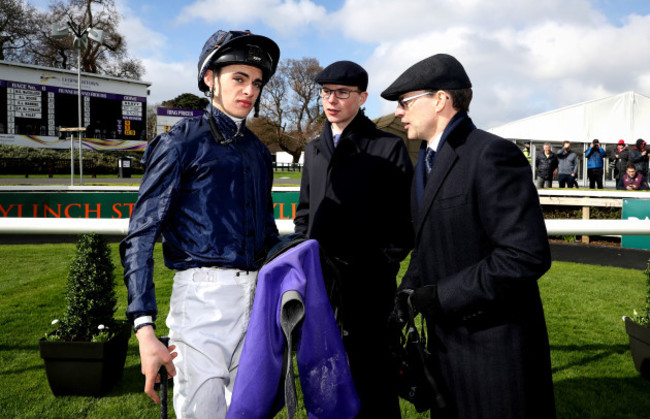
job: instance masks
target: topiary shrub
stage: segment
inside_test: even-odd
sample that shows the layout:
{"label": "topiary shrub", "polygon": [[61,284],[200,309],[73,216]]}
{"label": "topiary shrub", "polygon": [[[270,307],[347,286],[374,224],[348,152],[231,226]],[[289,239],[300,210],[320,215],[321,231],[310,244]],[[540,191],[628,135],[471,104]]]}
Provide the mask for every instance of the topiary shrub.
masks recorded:
{"label": "topiary shrub", "polygon": [[114,319],[117,300],[114,288],[114,266],[112,262],[110,248],[103,237],[94,233],[81,235],[76,245],[76,252],[72,261],[67,281],[65,294],[66,306],[64,314],[59,323],[57,330],[47,336],[47,340],[84,341],[106,341],[117,331],[118,325]]}

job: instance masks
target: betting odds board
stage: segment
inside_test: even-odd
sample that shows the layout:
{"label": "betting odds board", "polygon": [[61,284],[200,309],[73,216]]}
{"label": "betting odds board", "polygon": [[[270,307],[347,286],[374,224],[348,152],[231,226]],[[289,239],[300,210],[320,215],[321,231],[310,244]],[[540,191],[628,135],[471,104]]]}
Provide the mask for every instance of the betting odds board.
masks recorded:
{"label": "betting odds board", "polygon": [[[69,139],[60,138],[60,128],[79,127],[78,113],[79,90],[77,73],[72,71],[0,61],[0,144],[25,145],[36,147],[59,148],[69,148]],[[86,73],[81,73],[81,106],[82,110],[81,127],[86,129],[82,140],[85,148],[104,150],[143,150],[146,145],[146,128],[147,96],[150,83]]]}

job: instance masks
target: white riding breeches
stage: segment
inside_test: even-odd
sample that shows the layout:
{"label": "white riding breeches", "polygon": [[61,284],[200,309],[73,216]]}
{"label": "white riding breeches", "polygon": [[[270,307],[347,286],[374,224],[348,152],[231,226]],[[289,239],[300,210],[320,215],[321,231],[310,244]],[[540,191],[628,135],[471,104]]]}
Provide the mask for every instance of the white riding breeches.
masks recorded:
{"label": "white riding breeches", "polygon": [[249,321],[256,283],[257,271],[249,272],[240,270],[211,267],[189,269],[175,273],[169,313],[166,322],[169,329],[170,345],[176,345],[177,356],[174,361],[177,374],[174,378],[173,403],[177,418],[225,418],[229,404],[243,344]]}

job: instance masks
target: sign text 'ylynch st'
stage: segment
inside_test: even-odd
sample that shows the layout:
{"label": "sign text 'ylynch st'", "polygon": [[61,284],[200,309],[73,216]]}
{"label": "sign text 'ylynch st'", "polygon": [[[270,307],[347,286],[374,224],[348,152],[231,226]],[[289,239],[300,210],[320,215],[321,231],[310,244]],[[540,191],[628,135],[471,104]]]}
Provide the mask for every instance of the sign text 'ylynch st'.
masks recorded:
{"label": "sign text 'ylynch st'", "polygon": [[[21,218],[27,217],[42,218],[107,218],[111,219],[130,218],[137,196],[137,192],[106,192],[92,193],[88,192],[52,193],[26,192],[24,193],[0,193],[0,217]],[[299,192],[273,192],[274,212],[275,218],[286,220],[295,218],[296,209]]]}

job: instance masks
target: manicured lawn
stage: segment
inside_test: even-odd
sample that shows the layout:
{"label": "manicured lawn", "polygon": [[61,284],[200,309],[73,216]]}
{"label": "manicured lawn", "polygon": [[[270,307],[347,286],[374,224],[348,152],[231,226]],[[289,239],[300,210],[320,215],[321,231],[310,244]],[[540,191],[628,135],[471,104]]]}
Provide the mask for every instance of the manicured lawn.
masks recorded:
{"label": "manicured lawn", "polygon": [[[540,282],[550,336],[554,383],[559,418],[631,418],[650,417],[650,382],[643,380],[634,369],[621,316],[642,308],[644,301],[644,276],[642,271],[556,262]],[[142,393],[143,381],[140,371],[136,339],[131,338],[124,376],[119,385],[106,397],[100,399],[72,397],[56,398],[50,392],[43,365],[38,353],[38,339],[51,328],[50,322],[62,314],[64,302],[63,295],[68,266],[74,251],[74,244],[43,244],[39,245],[0,245],[0,374],[1,380],[0,405],[0,418],[158,418],[160,410]],[[159,245],[156,252],[155,280],[160,313],[157,324],[160,335],[167,332],[164,324],[171,288],[172,273],[162,265],[162,253]],[[116,244],[112,244],[119,304],[117,315],[123,319],[126,303],[126,291],[121,279],[122,272]],[[427,414],[418,415],[408,403],[402,403],[403,418],[428,418]],[[297,417],[306,418],[301,412]]]}
{"label": "manicured lawn", "polygon": [[274,171],[274,179],[276,180],[285,178],[292,179],[301,179],[302,173],[302,171]]}

